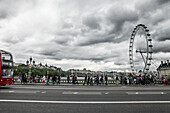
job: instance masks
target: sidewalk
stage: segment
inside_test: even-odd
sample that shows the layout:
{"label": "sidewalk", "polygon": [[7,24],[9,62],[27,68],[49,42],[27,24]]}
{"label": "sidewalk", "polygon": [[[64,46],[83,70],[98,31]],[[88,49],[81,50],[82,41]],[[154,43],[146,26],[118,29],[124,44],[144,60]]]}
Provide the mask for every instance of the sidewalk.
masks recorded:
{"label": "sidewalk", "polygon": [[87,86],[92,87],[92,86],[105,87],[151,87],[149,86],[155,87],[153,86],[158,87],[169,87],[170,85],[157,84],[153,84],[141,85],[136,84],[130,85],[124,85],[120,84],[118,85],[114,84],[102,85],[97,85],[95,84],[91,86],[92,85],[75,84],[71,84],[73,83],[68,84],[68,83],[54,84],[54,85],[51,83],[48,85],[47,85],[44,83],[29,83],[23,84],[16,82],[18,83],[14,83],[11,85],[30,85],[45,86]]}

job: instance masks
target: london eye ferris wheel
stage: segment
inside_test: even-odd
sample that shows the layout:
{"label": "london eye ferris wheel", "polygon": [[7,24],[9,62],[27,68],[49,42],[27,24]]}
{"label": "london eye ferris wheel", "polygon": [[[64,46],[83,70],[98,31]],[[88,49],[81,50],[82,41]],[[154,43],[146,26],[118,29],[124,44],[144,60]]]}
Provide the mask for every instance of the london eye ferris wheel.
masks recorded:
{"label": "london eye ferris wheel", "polygon": [[151,34],[150,34],[148,29],[145,25],[141,24],[140,24],[136,26],[133,31],[130,38],[129,49],[129,56],[130,66],[133,73],[137,73],[137,71],[143,72],[144,75],[148,74],[150,65],[151,65],[152,55],[152,47],[153,47],[152,43]]}

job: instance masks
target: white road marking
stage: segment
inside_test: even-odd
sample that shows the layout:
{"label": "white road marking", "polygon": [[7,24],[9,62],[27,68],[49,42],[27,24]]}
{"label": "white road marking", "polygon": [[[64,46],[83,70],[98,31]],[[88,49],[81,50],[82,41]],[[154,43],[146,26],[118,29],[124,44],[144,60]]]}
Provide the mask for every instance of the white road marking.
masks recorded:
{"label": "white road marking", "polygon": [[161,94],[165,94],[167,93],[161,92]]}
{"label": "white road marking", "polygon": [[45,89],[43,90],[50,89],[56,89],[71,90],[97,90],[101,91],[99,90],[108,91],[116,91],[114,90],[127,91],[142,90],[143,92],[143,90],[147,91],[156,90],[170,90],[170,87],[158,87],[160,88],[156,87],[141,87],[143,88],[139,87],[128,87],[124,86],[120,87],[96,87],[98,88],[94,87],[88,87],[90,88],[84,87],[79,86],[81,87],[70,87],[56,86],[57,87],[53,86],[55,87],[45,86],[29,87],[22,87],[12,86],[12,88],[17,89]]}
{"label": "white road marking", "polygon": [[44,94],[47,92],[45,91],[44,92],[40,92]]}
{"label": "white road marking", "polygon": [[106,95],[110,93],[108,92],[105,93]]}
{"label": "white road marking", "polygon": [[73,92],[73,94],[78,94],[78,92]]}
{"label": "white road marking", "polygon": [[18,93],[29,94],[36,93],[40,93],[40,91],[34,91],[22,90],[23,91],[19,90],[14,90],[16,91],[9,90],[5,90],[3,91],[4,90],[0,91],[0,93]]}
{"label": "white road marking", "polygon": [[72,92],[68,91],[70,92],[64,92],[61,94],[71,94],[84,95],[101,95],[103,93],[99,92]]}
{"label": "white road marking", "polygon": [[143,95],[146,94],[144,95],[153,94],[168,94],[164,92],[125,92],[129,95],[133,95],[136,94],[137,95],[141,95],[139,94]]}
{"label": "white road marking", "polygon": [[49,101],[33,100],[0,100],[0,102],[7,102],[11,103],[12,102],[17,103],[15,102],[20,103],[44,103],[59,104],[149,104],[147,103],[152,104],[170,104],[170,101]]}

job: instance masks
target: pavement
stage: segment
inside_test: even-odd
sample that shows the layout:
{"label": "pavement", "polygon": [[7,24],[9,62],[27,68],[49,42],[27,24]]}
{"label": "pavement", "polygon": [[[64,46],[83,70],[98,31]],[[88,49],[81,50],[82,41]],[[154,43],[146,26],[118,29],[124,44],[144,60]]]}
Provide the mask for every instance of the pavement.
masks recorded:
{"label": "pavement", "polygon": [[[108,87],[117,86],[115,87],[120,86],[120,87],[123,86],[133,86],[131,87],[135,86],[139,86],[141,87],[145,86],[143,87],[150,86],[157,86],[155,87],[159,86],[157,87],[161,86],[162,87],[163,86],[168,87],[166,86],[170,86],[170,85],[156,84],[149,84],[141,85],[135,84],[131,85],[133,84],[129,85],[126,85],[122,84],[124,85],[120,84],[116,85],[117,84],[106,84],[108,85],[103,84],[99,85],[101,84],[97,85],[95,84],[91,86],[97,86]],[[54,85],[51,83],[49,83],[49,86],[87,86],[87,84],[83,85],[84,84],[76,84],[68,83],[54,84]],[[43,86],[47,84],[43,83],[28,83],[22,84],[18,82],[12,84],[15,85],[42,85]],[[90,86],[89,84],[88,86]]]}
{"label": "pavement", "polygon": [[47,112],[54,113],[94,113],[96,112],[101,113],[105,112],[106,113],[134,113],[139,112],[152,113],[150,112],[159,113],[161,112],[166,113],[170,113],[170,86],[157,85],[153,86],[153,85],[142,86],[138,85],[132,86],[124,86],[120,85],[118,86],[114,85],[104,86],[94,86],[72,85],[53,85],[55,86],[49,85],[40,84],[32,85],[20,85],[15,84],[10,86],[0,87],[0,113],[25,113],[29,112],[38,113],[49,113]]}

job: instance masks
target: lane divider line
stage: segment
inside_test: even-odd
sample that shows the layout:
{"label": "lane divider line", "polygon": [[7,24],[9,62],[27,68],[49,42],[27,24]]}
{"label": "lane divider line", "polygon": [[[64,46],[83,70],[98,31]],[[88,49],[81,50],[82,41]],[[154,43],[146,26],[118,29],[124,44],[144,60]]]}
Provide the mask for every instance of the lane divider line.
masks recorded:
{"label": "lane divider line", "polygon": [[11,102],[16,103],[44,103],[59,104],[170,104],[170,101],[48,101],[32,100],[0,100],[0,102],[6,102],[13,103]]}
{"label": "lane divider line", "polygon": [[125,92],[129,95],[160,95],[158,94],[163,95],[168,93],[162,92]]}

